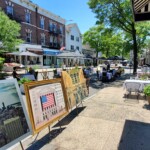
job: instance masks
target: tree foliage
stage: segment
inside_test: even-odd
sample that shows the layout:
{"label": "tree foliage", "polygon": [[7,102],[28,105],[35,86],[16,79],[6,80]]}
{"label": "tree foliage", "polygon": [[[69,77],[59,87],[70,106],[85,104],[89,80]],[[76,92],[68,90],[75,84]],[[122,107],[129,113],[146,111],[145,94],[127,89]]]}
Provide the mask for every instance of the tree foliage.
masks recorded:
{"label": "tree foliage", "polygon": [[101,26],[96,26],[89,29],[89,31],[85,32],[83,36],[83,44],[87,44],[87,43],[93,48],[96,50],[98,56],[98,52],[101,52],[107,57],[114,55],[122,55],[122,46],[123,40],[120,32],[115,33],[112,28],[105,28],[104,25],[99,25]]}
{"label": "tree foliage", "polygon": [[[110,26],[114,28],[116,30],[120,30],[124,31],[125,39],[124,46],[129,48],[130,47],[134,52],[134,74],[137,70],[137,55],[142,46],[144,46],[144,44],[146,37],[150,35],[150,29],[149,31],[150,26],[148,26],[148,23],[136,24],[134,22],[132,13],[131,4],[130,0],[89,0],[88,4],[92,10],[96,15],[97,19],[97,24],[105,24],[105,26]],[[131,47],[132,45],[132,49]]]}
{"label": "tree foliage", "polygon": [[4,52],[10,52],[14,51],[16,46],[21,43],[23,42],[21,41],[23,40],[19,39],[20,34],[19,33],[20,29],[20,25],[14,21],[9,19],[7,15],[2,11],[0,9],[0,54]]}

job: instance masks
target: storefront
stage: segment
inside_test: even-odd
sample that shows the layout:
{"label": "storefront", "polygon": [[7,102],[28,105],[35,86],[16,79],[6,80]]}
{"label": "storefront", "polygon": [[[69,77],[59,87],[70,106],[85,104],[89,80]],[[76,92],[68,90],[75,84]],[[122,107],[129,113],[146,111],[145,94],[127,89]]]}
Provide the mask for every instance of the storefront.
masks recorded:
{"label": "storefront", "polygon": [[61,53],[63,53],[61,51],[57,50],[47,49],[43,49],[43,66],[53,66],[57,65],[57,61],[56,56]]}

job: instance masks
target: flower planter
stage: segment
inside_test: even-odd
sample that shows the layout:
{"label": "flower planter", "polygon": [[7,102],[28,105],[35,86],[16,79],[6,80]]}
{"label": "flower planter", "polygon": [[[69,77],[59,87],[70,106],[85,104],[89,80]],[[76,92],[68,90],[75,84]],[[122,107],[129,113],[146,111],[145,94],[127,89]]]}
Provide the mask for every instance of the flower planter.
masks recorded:
{"label": "flower planter", "polygon": [[150,106],[150,96],[146,96],[149,104]]}
{"label": "flower planter", "polygon": [[24,84],[21,84],[20,86],[20,90],[22,94],[25,94],[24,89]]}

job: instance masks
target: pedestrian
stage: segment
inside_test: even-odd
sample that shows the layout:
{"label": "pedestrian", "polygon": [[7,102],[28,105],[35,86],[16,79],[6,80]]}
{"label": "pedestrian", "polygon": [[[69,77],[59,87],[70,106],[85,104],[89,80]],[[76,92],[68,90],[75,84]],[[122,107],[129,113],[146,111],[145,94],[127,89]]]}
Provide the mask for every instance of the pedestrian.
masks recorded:
{"label": "pedestrian", "polygon": [[108,61],[107,66],[107,71],[111,70],[110,69],[110,63]]}
{"label": "pedestrian", "polygon": [[13,67],[13,74],[12,72],[13,78],[15,78],[19,81],[20,80],[20,76],[18,75],[16,71],[17,67]]}

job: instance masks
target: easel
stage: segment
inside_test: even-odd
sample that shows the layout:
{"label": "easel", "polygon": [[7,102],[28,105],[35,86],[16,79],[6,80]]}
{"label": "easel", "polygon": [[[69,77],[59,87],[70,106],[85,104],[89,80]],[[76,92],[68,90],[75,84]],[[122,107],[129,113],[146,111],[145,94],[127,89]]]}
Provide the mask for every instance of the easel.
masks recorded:
{"label": "easel", "polygon": [[19,142],[22,150],[24,150],[22,142],[21,141]]}

